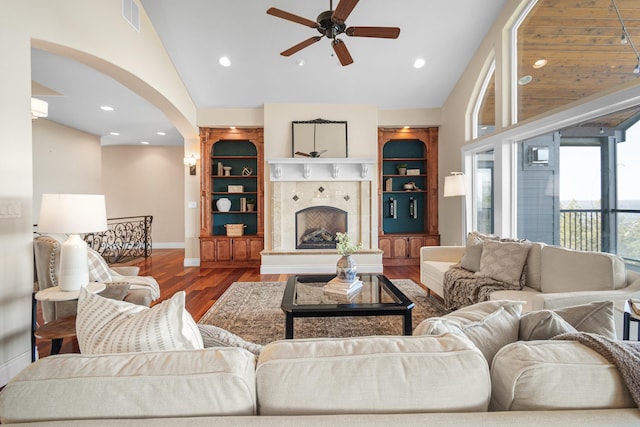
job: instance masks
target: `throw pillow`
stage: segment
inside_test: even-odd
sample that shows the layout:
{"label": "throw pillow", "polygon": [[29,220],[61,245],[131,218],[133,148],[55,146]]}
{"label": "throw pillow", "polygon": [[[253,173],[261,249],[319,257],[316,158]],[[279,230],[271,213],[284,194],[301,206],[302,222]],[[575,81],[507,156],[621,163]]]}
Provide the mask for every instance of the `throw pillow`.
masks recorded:
{"label": "throw pillow", "polygon": [[483,248],[483,242],[487,240],[499,240],[499,237],[486,235],[476,232],[470,232],[467,237],[465,251],[460,262],[461,267],[469,271],[475,272],[479,270],[480,266],[480,261]]}
{"label": "throw pillow", "polygon": [[81,353],[86,354],[95,354],[174,350],[203,349],[203,341],[196,324],[184,307],[185,291],[177,292],[172,298],[150,308],[122,301],[118,301],[91,294],[82,287],[78,301],[76,328],[77,337]]}
{"label": "throw pillow", "polygon": [[215,347],[237,347],[244,348],[259,357],[263,347],[262,345],[246,341],[240,337],[224,329],[212,325],[198,324],[197,326],[201,334],[203,340],[204,348]]}
{"label": "throw pillow", "polygon": [[112,278],[110,272],[110,270],[106,262],[99,253],[92,249],[88,247],[88,258],[89,280],[92,282],[111,282]]}
{"label": "throw pillow", "polygon": [[544,340],[563,333],[578,332],[594,333],[612,339],[616,339],[616,331],[614,317],[614,301],[602,301],[550,310],[541,310],[528,313],[522,316],[520,323],[520,340]]}
{"label": "throw pillow", "polygon": [[98,294],[103,297],[121,301],[126,297],[129,291],[130,284],[125,282],[110,282],[105,284],[106,286],[105,290],[104,290]]}
{"label": "throw pillow", "polygon": [[488,277],[494,280],[502,282],[515,287],[521,287],[521,278],[524,266],[530,246],[529,243],[485,241],[483,247],[480,263],[480,269],[475,274],[482,277]]}
{"label": "throw pillow", "polygon": [[467,336],[483,354],[490,366],[496,353],[504,346],[518,340],[520,315],[522,311],[523,301],[514,301],[501,300],[483,302],[460,309],[442,317],[429,318],[420,323],[414,331],[414,335],[440,335],[447,332],[452,332]]}

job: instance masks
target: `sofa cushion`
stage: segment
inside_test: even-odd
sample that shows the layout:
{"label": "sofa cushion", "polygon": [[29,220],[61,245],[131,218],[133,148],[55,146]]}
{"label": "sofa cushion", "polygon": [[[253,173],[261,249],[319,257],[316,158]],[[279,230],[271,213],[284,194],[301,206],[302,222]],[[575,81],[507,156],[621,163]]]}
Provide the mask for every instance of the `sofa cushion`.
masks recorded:
{"label": "sofa cushion", "polygon": [[579,331],[598,334],[611,339],[616,339],[616,331],[614,319],[614,303],[610,300],[549,310],[541,310],[524,314],[520,321],[520,339],[525,341],[532,340],[546,340],[560,334]]}
{"label": "sofa cushion", "polygon": [[545,293],[609,290],[622,288],[626,286],[626,277],[624,261],[619,257],[608,253],[596,252],[577,251],[554,246],[543,246],[542,254],[541,291]]}
{"label": "sofa cushion", "polygon": [[123,301],[118,301],[91,294],[82,288],[79,296],[76,329],[80,351],[85,354],[115,353],[149,351],[203,349],[202,338],[197,326],[184,306],[185,291],[177,292],[172,298],[150,308]]}
{"label": "sofa cushion", "polygon": [[491,410],[503,411],[550,410],[572,409],[627,408],[634,407],[635,404],[616,367],[594,351],[581,344],[571,341],[519,341],[502,348],[495,356],[491,367],[492,388]]}
{"label": "sofa cushion", "polygon": [[521,285],[521,277],[530,246],[528,243],[488,241],[484,241],[480,263],[480,268],[475,274],[481,277],[486,277],[515,286]]}
{"label": "sofa cushion", "polygon": [[542,249],[546,244],[538,242],[531,242],[524,269],[525,275],[525,282],[526,286],[538,291],[542,290],[541,289],[542,259]]}
{"label": "sofa cushion", "polygon": [[414,331],[414,335],[438,335],[449,332],[467,336],[481,351],[489,364],[498,350],[504,346],[517,340],[519,329],[519,321],[523,303],[518,301],[506,301],[490,301],[478,303],[455,311],[442,317],[428,318],[418,325]]}
{"label": "sofa cushion", "polygon": [[486,411],[490,393],[488,366],[483,356],[467,338],[453,334],[438,336],[384,336],[335,339],[298,339],[273,342],[265,346],[258,360],[256,376],[260,415],[344,414],[426,412],[459,412]]}
{"label": "sofa cushion", "polygon": [[257,356],[261,353],[263,347],[262,345],[246,341],[240,337],[222,328],[213,325],[199,324],[197,326],[202,337],[204,348],[217,347],[237,347],[246,349]]}
{"label": "sofa cushion", "polygon": [[122,420],[127,419],[237,415],[254,415],[256,411],[255,376],[255,356],[245,350],[236,348],[204,349],[206,350],[151,352],[99,355],[66,354],[41,359],[29,366],[12,379],[0,395],[0,412],[3,423],[11,423],[59,420],[82,420],[82,425],[98,425],[106,419],[120,420],[121,425],[130,425]]}

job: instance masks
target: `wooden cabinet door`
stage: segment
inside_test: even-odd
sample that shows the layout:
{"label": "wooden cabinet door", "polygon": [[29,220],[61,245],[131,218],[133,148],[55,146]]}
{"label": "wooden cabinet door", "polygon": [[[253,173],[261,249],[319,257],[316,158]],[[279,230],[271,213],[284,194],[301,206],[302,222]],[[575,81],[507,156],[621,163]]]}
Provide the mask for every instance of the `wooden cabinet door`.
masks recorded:
{"label": "wooden cabinet door", "polygon": [[216,261],[232,261],[232,240],[225,238],[220,238],[215,240],[216,248]]}
{"label": "wooden cabinet door", "polygon": [[394,237],[392,240],[392,250],[393,258],[407,258],[409,254],[409,248],[408,241],[405,235],[401,237]]}
{"label": "wooden cabinet door", "polygon": [[248,238],[249,253],[248,258],[252,261],[261,261],[261,252],[264,247],[264,242],[262,238]]}
{"label": "wooden cabinet door", "polygon": [[202,262],[208,262],[215,261],[215,241],[201,239],[201,249],[200,258]]}
{"label": "wooden cabinet door", "polygon": [[248,260],[249,256],[248,249],[248,242],[246,238],[238,238],[232,240],[231,245],[232,243],[233,261],[244,261]]}
{"label": "wooden cabinet door", "polygon": [[379,249],[383,251],[383,256],[382,254],[383,259],[389,259],[393,257],[391,245],[391,239],[387,237],[379,237]]}
{"label": "wooden cabinet door", "polygon": [[409,258],[419,259],[420,255],[420,250],[423,245],[424,247],[424,238],[421,236],[417,237],[408,237],[408,254]]}

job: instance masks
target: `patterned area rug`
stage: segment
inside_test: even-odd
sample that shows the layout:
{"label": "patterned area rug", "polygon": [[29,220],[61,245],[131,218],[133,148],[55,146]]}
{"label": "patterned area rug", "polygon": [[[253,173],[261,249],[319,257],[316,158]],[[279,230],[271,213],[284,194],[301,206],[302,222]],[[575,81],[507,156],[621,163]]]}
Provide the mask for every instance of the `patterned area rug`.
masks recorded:
{"label": "patterned area rug", "polygon": [[[246,340],[263,345],[276,340],[284,339],[284,331],[285,315],[280,307],[285,286],[285,282],[234,282],[198,323],[218,326],[238,335]],[[364,316],[361,317],[299,318],[294,319],[294,338],[367,336],[374,335],[402,335],[402,316]],[[414,328],[424,319],[443,315],[446,311],[443,305],[437,298],[427,297],[426,291],[409,279],[396,279],[392,281],[403,293],[415,303],[412,314]]]}

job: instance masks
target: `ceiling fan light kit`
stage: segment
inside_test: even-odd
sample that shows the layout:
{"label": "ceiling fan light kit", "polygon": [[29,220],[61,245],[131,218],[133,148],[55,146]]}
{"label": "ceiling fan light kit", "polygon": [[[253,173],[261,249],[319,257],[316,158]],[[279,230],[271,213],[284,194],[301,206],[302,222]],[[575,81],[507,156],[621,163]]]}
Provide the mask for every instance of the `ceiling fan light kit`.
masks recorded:
{"label": "ceiling fan light kit", "polygon": [[281,55],[288,57],[326,37],[332,40],[332,47],[342,66],[346,66],[354,62],[352,57],[343,41],[337,38],[338,35],[344,34],[350,37],[362,37],[395,39],[399,37],[400,29],[396,27],[374,27],[370,26],[356,27],[346,27],[346,20],[354,8],[357,4],[359,0],[340,0],[335,10],[333,8],[333,1],[330,0],[330,9],[319,14],[315,22],[303,17],[272,7],[267,10],[267,14],[315,29],[322,35],[320,36],[315,36],[301,42],[282,52]]}

